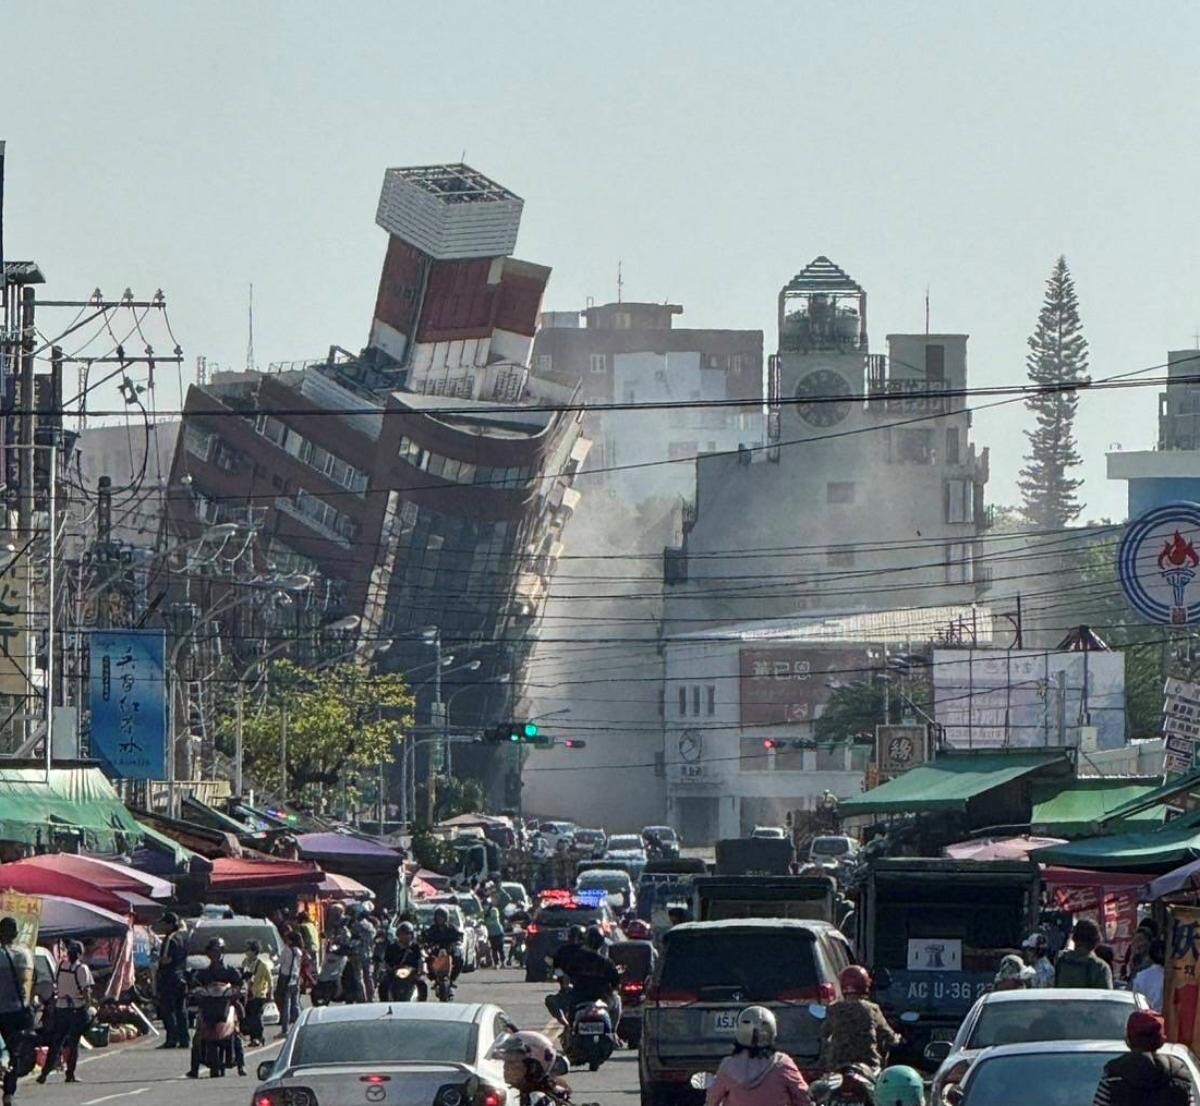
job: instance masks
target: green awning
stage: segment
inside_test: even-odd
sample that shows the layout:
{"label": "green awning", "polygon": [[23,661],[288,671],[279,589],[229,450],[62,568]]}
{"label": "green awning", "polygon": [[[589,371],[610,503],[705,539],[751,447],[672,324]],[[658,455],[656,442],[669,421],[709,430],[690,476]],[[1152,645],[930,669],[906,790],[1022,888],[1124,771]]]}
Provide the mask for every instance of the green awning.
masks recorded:
{"label": "green awning", "polygon": [[1142,811],[1162,804],[1179,795],[1195,790],[1200,790],[1200,769],[1168,781],[1160,786],[1141,796],[1133,798],[1107,813],[1104,820],[1111,821],[1125,818]]}
{"label": "green awning", "polygon": [[0,768],[0,840],[47,848],[75,839],[83,850],[110,853],[123,852],[133,848],[143,838],[144,830],[127,809],[108,780],[98,768],[78,767],[51,769],[48,781],[44,768]]}
{"label": "green awning", "polygon": [[[1050,782],[1035,782],[1033,786],[1033,808],[1030,830],[1033,834],[1062,837],[1076,837],[1091,836],[1103,831],[1099,823],[1111,812],[1144,797],[1157,789],[1156,783],[1147,780],[1083,777],[1062,785]],[[1163,824],[1164,812],[1160,805],[1117,821],[1110,821],[1108,828],[1113,832],[1135,831]]]}
{"label": "green awning", "polygon": [[1190,826],[1177,827],[1171,822],[1162,828],[1149,831],[1092,837],[1036,850],[1030,853],[1030,858],[1042,864],[1074,868],[1154,873],[1166,871],[1200,857],[1200,829]]}
{"label": "green awning", "polygon": [[927,764],[917,767],[858,797],[841,800],[838,813],[843,817],[887,813],[964,812],[971,799],[1054,764],[1068,765],[1061,753],[1026,752],[1021,753],[953,753],[944,755]]}

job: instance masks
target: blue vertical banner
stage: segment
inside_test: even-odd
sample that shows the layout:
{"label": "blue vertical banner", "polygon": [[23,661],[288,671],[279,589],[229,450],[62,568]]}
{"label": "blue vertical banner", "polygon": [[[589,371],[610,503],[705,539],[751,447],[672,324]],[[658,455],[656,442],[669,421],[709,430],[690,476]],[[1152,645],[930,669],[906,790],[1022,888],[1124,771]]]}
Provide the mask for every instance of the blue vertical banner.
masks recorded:
{"label": "blue vertical banner", "polygon": [[90,669],[90,752],[110,778],[160,780],[166,777],[166,752],[168,720],[164,630],[94,630],[91,634]]}

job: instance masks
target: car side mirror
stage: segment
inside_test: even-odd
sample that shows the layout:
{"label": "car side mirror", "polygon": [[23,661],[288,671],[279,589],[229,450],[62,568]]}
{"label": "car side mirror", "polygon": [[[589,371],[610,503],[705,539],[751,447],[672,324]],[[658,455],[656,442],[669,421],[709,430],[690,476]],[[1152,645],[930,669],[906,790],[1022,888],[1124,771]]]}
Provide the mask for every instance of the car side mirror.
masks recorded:
{"label": "car side mirror", "polygon": [[952,1049],[952,1041],[933,1041],[927,1044],[923,1052],[924,1059],[930,1064],[939,1065],[945,1061]]}
{"label": "car side mirror", "polygon": [[257,1066],[256,1073],[259,1082],[268,1080],[271,1076],[274,1066],[274,1061],[264,1061]]}
{"label": "car side mirror", "polygon": [[705,1091],[712,1087],[717,1080],[713,1074],[706,1072],[696,1072],[689,1078],[689,1085],[696,1090]]}

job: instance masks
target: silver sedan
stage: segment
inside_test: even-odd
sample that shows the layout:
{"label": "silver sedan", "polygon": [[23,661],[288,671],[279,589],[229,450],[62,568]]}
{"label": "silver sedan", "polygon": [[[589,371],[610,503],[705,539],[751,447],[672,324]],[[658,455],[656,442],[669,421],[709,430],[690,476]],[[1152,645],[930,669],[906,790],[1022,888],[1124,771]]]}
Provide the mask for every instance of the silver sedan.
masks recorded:
{"label": "silver sedan", "polygon": [[306,1009],[302,1012],[275,1061],[261,1064],[257,1074],[261,1082],[252,1099],[254,1106],[314,1106],[331,1103],[362,1103],[374,1106],[506,1106],[508,1099],[501,1062],[486,1058],[496,1039],[514,1029],[503,1011],[491,1004],[376,1003]]}

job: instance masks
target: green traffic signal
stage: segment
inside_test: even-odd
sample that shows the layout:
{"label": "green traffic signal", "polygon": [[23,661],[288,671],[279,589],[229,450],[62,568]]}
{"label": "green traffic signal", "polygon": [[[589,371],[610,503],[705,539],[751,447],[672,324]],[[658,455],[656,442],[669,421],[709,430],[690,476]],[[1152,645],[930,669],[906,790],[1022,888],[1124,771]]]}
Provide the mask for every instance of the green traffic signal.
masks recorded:
{"label": "green traffic signal", "polygon": [[523,735],[526,740],[530,740],[536,738],[539,732],[538,726],[532,722],[526,722],[523,727]]}

